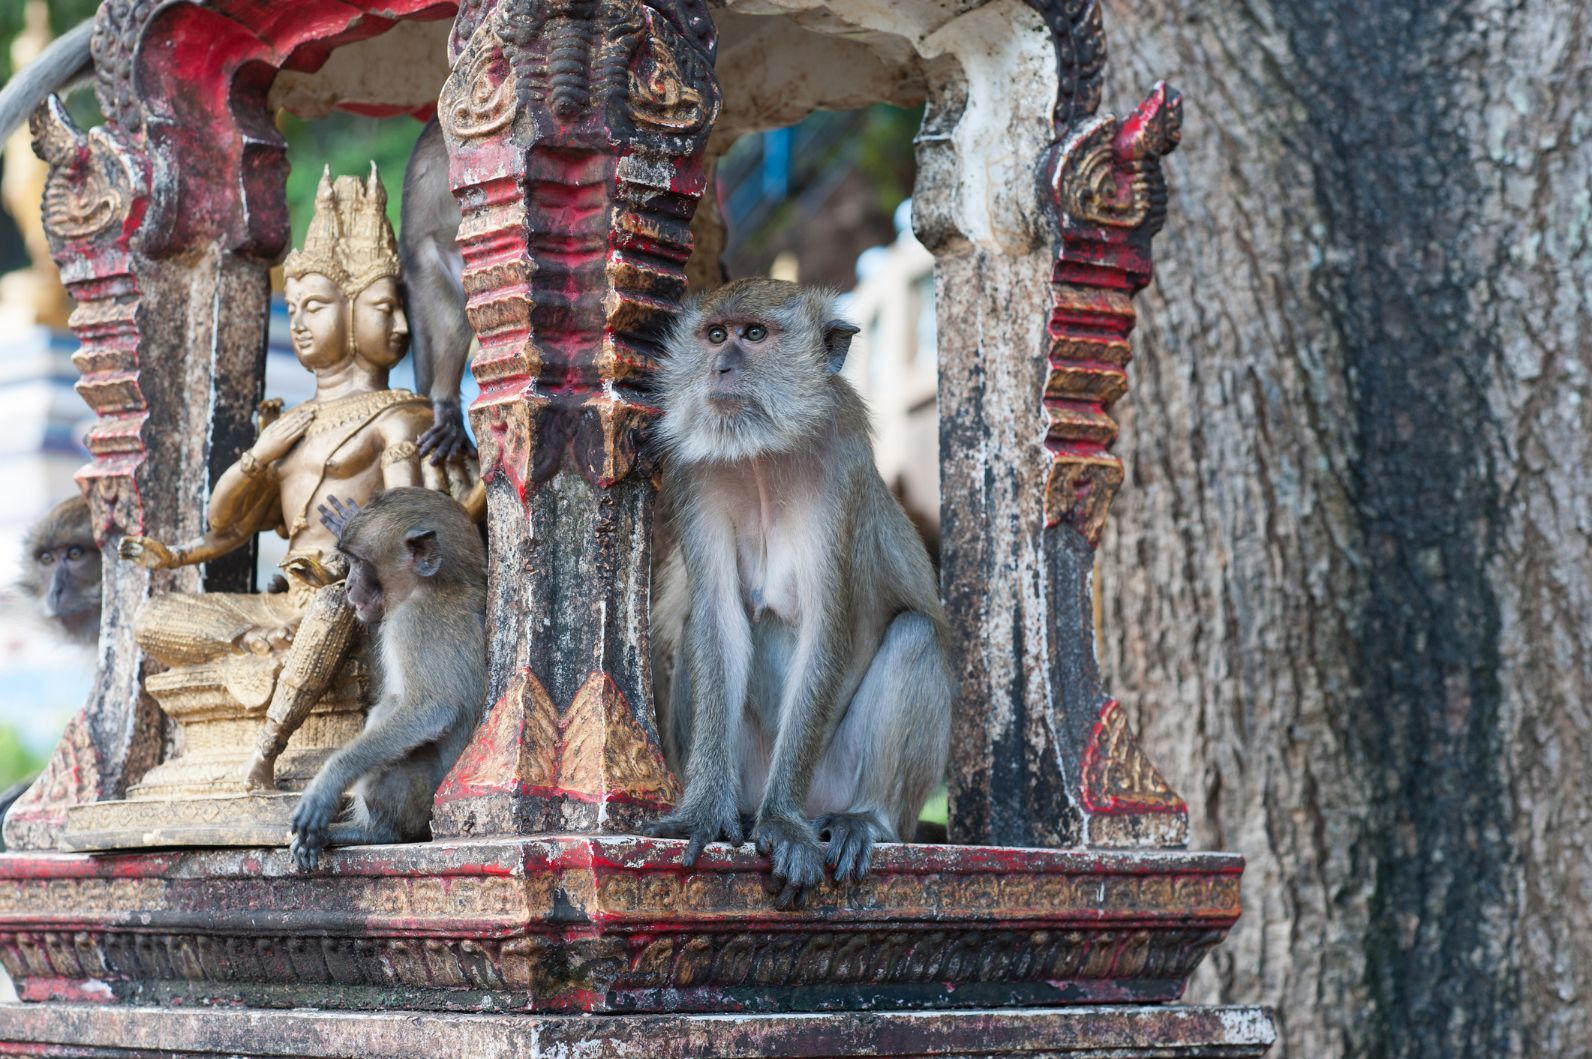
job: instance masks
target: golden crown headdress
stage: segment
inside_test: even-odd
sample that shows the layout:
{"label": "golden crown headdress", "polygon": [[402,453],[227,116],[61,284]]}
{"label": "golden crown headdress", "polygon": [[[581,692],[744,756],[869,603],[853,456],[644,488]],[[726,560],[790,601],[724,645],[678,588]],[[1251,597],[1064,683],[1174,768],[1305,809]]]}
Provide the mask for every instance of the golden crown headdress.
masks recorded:
{"label": "golden crown headdress", "polygon": [[400,265],[395,234],[386,215],[387,196],[373,160],[367,180],[351,176],[338,177],[334,183],[327,165],[318,187],[314,210],[302,248],[290,252],[283,266],[287,278],[299,278],[311,273],[320,273],[333,280],[350,300],[379,278],[400,276]]}

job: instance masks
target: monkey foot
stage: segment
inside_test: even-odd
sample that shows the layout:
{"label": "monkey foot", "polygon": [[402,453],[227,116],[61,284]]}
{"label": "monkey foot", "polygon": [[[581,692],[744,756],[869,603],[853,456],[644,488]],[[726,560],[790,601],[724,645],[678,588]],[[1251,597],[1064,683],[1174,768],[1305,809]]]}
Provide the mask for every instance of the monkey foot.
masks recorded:
{"label": "monkey foot", "polygon": [[289,851],[297,870],[306,872],[315,870],[319,867],[320,857],[326,851],[327,845],[323,835],[318,838],[295,832],[290,842]]}
{"label": "monkey foot", "polygon": [[745,825],[742,816],[733,809],[726,811],[704,811],[682,808],[648,826],[645,831],[653,837],[690,839],[683,861],[686,867],[693,866],[706,844],[723,840],[733,847],[742,845],[749,830]]}
{"label": "monkey foot", "polygon": [[889,839],[889,834],[879,823],[874,813],[832,813],[819,819],[814,825],[827,844],[825,861],[831,869],[834,881],[839,883],[849,878],[858,881],[864,879],[870,866],[874,842]]}
{"label": "monkey foot", "polygon": [[417,447],[421,457],[430,456],[433,464],[442,465],[457,457],[474,455],[474,447],[471,442],[457,404],[438,402],[435,413],[434,425],[426,430],[418,440]]}
{"label": "monkey foot", "polygon": [[752,836],[758,850],[771,858],[771,892],[776,894],[775,903],[778,908],[789,909],[799,906],[806,891],[820,885],[824,879],[824,856],[816,834],[806,820],[774,818],[761,821],[755,829]]}

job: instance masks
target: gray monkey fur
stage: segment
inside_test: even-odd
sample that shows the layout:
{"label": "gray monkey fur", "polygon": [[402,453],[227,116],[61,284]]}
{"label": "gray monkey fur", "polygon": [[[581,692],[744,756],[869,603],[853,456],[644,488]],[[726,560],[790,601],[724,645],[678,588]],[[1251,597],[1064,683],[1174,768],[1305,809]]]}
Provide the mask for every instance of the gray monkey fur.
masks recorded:
{"label": "gray monkey fur", "polygon": [[[659,381],[659,435],[666,457],[661,515],[666,521],[653,613],[656,689],[667,753],[687,784],[681,802],[653,833],[688,838],[688,865],[708,841],[742,842],[745,814],[756,811],[751,837],[771,859],[781,905],[793,904],[821,880],[826,861],[836,879],[865,875],[874,842],[912,838],[918,813],[944,774],[953,692],[946,622],[931,563],[917,533],[875,469],[865,406],[838,371],[854,329],[836,319],[831,295],[769,280],[744,280],[686,306],[668,339]],[[721,319],[743,329],[760,320],[771,333],[763,348],[717,353],[702,335]]]}
{"label": "gray monkey fur", "polygon": [[360,620],[374,622],[371,650],[376,680],[364,731],[332,755],[307,786],[293,815],[292,856],[302,870],[314,870],[324,846],[423,840],[428,837],[433,794],[468,743],[483,712],[486,666],[485,621],[486,591],[485,552],[478,529],[460,505],[440,491],[397,487],[379,495],[348,520],[338,544],[351,566],[346,586],[350,605],[374,607],[374,615],[360,611]]}

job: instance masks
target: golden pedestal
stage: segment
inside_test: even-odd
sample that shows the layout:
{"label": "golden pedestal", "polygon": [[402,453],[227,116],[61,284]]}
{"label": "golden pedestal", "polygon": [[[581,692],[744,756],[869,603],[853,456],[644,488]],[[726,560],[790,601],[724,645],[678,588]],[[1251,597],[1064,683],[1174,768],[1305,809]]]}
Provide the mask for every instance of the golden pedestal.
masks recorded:
{"label": "golden pedestal", "polygon": [[363,724],[366,670],[358,658],[350,660],[302,726],[292,736],[276,767],[277,791],[247,791],[241,781],[274,687],[280,656],[234,656],[213,662],[179,668],[147,678],[146,689],[181,730],[180,753],[148,772],[142,781],[130,787],[125,800],[78,805],[68,810],[62,849],[88,851],[169,846],[281,846],[290,840],[290,819],[300,792],[332,752],[358,734]]}

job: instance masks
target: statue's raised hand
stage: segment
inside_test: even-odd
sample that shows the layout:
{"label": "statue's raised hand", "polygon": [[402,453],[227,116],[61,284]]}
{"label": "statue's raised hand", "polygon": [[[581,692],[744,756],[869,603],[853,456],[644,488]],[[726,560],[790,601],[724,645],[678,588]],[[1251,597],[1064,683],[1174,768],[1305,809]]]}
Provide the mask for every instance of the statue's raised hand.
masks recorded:
{"label": "statue's raised hand", "polygon": [[284,456],[298,442],[314,419],[314,410],[301,404],[286,412],[263,429],[250,450],[257,461],[263,464],[270,463]]}
{"label": "statue's raised hand", "polygon": [[171,569],[181,565],[180,556],[159,541],[149,537],[137,535],[123,537],[118,547],[119,555],[124,559],[129,560],[149,570]]}

